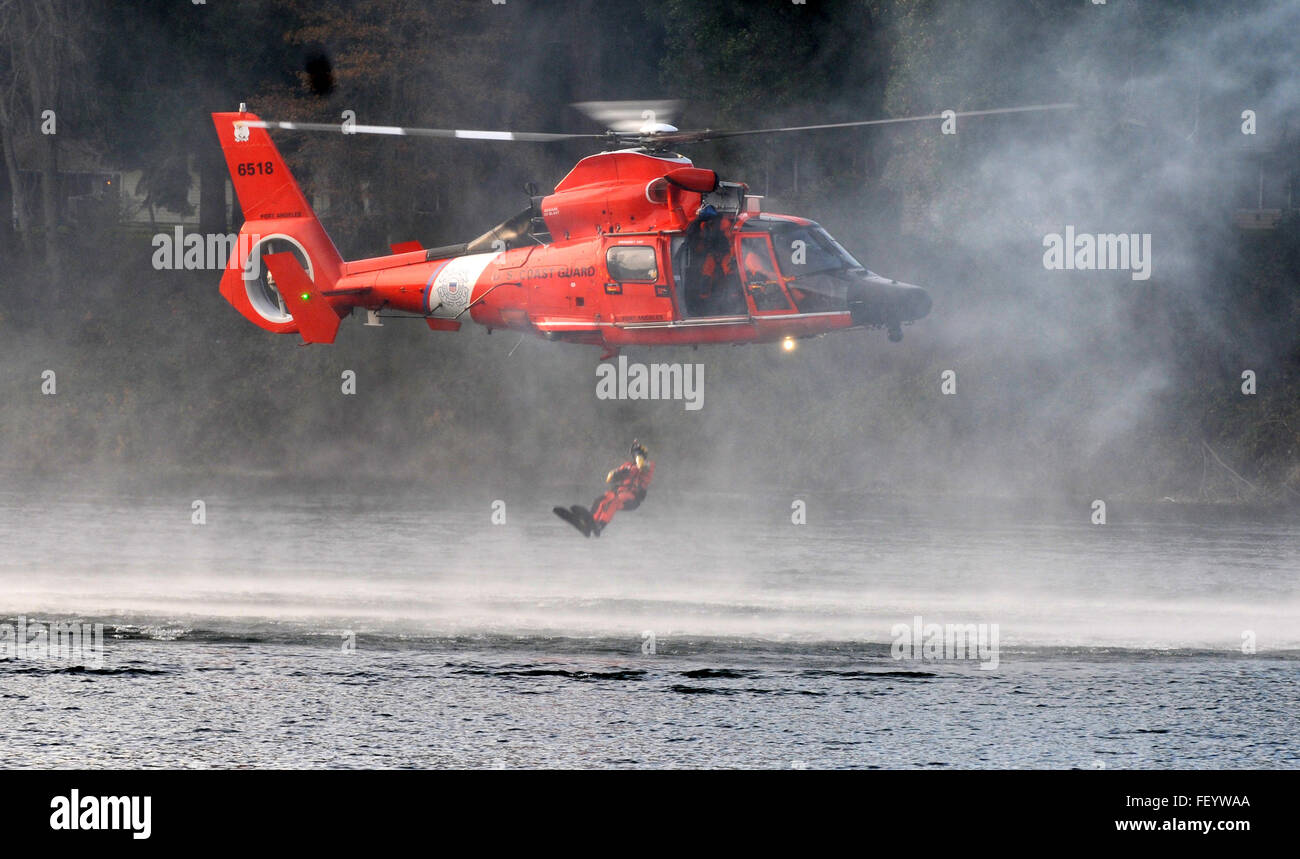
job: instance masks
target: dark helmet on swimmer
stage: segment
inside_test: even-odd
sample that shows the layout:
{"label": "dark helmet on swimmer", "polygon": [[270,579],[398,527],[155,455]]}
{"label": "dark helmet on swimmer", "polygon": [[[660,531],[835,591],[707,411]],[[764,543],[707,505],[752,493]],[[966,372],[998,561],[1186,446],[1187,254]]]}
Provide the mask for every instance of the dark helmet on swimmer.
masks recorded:
{"label": "dark helmet on swimmer", "polygon": [[637,461],[639,467],[648,456],[648,452],[646,447],[638,440],[634,439],[631,445],[630,452],[630,456]]}

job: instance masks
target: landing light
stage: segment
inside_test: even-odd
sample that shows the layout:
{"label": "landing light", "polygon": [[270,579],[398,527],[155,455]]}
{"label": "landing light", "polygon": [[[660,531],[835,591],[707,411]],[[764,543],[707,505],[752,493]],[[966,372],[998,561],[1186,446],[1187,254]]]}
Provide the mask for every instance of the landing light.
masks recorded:
{"label": "landing light", "polygon": [[787,335],[782,342],[782,349],[786,352],[792,352],[797,348],[797,341],[792,337]]}

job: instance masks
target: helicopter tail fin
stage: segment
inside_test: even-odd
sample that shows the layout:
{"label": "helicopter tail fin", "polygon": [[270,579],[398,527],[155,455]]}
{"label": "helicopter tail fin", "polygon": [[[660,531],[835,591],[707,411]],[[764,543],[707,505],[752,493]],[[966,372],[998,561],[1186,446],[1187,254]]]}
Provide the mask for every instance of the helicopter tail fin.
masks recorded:
{"label": "helicopter tail fin", "polygon": [[221,295],[249,320],[272,333],[300,333],[306,342],[332,342],[340,320],[352,306],[345,298],[327,295],[343,273],[343,261],[269,135],[256,115],[244,111],[211,114],[245,220],[238,236],[235,253],[230,254],[220,285]]}

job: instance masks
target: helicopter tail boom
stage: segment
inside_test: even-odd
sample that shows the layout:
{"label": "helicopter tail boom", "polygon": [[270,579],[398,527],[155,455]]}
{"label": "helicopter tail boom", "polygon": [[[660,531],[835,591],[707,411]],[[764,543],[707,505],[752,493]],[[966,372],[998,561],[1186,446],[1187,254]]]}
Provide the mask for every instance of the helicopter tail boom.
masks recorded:
{"label": "helicopter tail boom", "polygon": [[343,261],[268,134],[254,114],[242,111],[212,115],[234,188],[245,217],[237,246],[240,252],[231,255],[220,284],[221,295],[250,321],[274,333],[300,333],[306,342],[333,342],[338,320],[353,306],[347,297],[328,295],[343,273]]}

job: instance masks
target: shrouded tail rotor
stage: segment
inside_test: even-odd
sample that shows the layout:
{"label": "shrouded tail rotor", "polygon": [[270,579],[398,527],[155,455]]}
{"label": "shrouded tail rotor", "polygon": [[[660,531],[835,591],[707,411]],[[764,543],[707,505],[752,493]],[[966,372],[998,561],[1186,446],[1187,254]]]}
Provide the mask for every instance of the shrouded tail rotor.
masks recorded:
{"label": "shrouded tail rotor", "polygon": [[[221,295],[243,315],[262,328],[277,333],[302,333],[305,339],[319,343],[333,339],[328,325],[322,327],[320,309],[341,318],[351,308],[345,298],[323,296],[322,292],[330,289],[342,275],[344,262],[257,116],[241,111],[211,115],[245,220],[238,237],[237,252],[231,258],[221,280]],[[315,302],[309,312],[316,325],[304,318],[302,309],[295,313],[295,301],[305,294]],[[286,276],[296,281],[301,276],[290,297],[284,281],[289,268],[294,272]],[[280,278],[266,260],[273,257],[279,258]]]}

